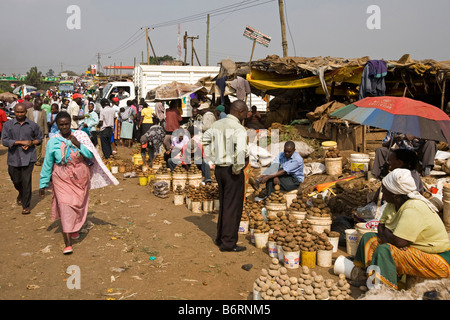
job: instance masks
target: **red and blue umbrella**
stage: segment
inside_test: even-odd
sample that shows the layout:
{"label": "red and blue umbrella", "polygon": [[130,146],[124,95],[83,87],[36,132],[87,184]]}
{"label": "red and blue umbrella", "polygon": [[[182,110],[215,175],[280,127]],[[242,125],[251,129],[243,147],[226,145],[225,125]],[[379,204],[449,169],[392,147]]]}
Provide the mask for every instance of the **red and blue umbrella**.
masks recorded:
{"label": "red and blue umbrella", "polygon": [[365,125],[405,134],[409,134],[422,139],[440,141],[450,143],[450,117],[442,110],[434,106],[424,102],[404,97],[397,97],[384,96],[380,97],[371,97],[365,98],[344,107],[330,114],[332,116]]}

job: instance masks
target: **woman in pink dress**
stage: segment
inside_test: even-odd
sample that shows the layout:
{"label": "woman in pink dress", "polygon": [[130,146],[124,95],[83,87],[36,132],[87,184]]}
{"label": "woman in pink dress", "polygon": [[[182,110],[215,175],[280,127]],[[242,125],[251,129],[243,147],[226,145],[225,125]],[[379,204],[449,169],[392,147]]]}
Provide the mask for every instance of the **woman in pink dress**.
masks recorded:
{"label": "woman in pink dress", "polygon": [[65,245],[64,254],[73,253],[72,239],[78,239],[80,230],[85,222],[88,211],[89,193],[90,189],[118,183],[106,168],[87,134],[80,130],[70,130],[71,116],[66,112],[59,112],[56,121],[59,131],[55,136],[48,141],[46,149],[46,154],[42,168],[39,187],[41,197],[45,197],[45,189],[49,187],[53,188],[52,197],[52,220],[60,219],[63,232]]}

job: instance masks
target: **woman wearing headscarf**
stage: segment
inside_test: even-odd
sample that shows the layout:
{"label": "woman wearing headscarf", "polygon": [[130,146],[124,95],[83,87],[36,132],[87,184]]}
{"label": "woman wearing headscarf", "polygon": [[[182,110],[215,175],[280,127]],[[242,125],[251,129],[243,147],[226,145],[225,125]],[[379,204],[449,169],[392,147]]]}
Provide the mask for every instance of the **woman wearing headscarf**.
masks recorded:
{"label": "woman wearing headscarf", "polygon": [[56,121],[59,130],[57,134],[47,142],[46,153],[40,176],[40,196],[45,198],[45,188],[52,188],[52,220],[60,219],[65,243],[64,255],[73,253],[72,240],[80,237],[79,232],[86,220],[88,210],[89,190],[103,187],[113,184],[117,186],[118,182],[105,166],[89,137],[83,130],[71,130],[71,116],[66,112],[62,111],[57,114]]}
{"label": "woman wearing headscarf", "polygon": [[377,233],[367,233],[361,238],[354,261],[355,266],[363,269],[375,265],[375,276],[378,280],[392,288],[398,289],[398,278],[404,275],[431,279],[446,278],[450,276],[450,241],[444,225],[435,206],[418,192],[416,184],[409,169],[395,169],[382,180],[382,189],[387,205],[379,222]]}

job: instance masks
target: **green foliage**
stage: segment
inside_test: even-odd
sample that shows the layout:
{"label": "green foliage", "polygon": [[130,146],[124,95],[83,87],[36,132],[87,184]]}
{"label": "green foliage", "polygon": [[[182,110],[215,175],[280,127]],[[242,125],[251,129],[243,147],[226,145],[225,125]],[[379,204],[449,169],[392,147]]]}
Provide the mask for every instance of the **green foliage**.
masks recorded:
{"label": "green foliage", "polygon": [[164,55],[166,56],[158,57],[150,57],[150,64],[155,65],[159,65],[161,62],[166,61],[173,61],[176,59],[168,55]]}
{"label": "green foliage", "polygon": [[37,67],[32,67],[29,72],[28,71],[25,80],[25,82],[29,85],[33,86],[39,89],[40,88],[42,84],[42,80],[43,76],[41,72],[39,71],[38,71]]}

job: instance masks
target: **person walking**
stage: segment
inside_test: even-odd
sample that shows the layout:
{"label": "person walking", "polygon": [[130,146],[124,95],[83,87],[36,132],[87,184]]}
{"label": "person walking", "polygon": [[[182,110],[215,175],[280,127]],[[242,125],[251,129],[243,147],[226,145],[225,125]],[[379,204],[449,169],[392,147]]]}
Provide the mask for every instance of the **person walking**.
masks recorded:
{"label": "person walking", "polygon": [[95,111],[95,104],[91,101],[88,106],[88,112],[85,116],[85,119],[80,122],[80,125],[85,129],[89,136],[92,142],[95,147],[98,145],[98,140],[96,127],[98,126],[99,122],[99,117],[97,113]]}
{"label": "person walking", "polygon": [[[34,107],[27,110],[27,118],[36,123],[39,127],[43,135],[44,140],[48,135],[47,113],[42,108],[42,101],[39,97],[34,100]],[[42,143],[35,146],[36,150],[36,154],[37,160],[35,164],[37,166],[42,166]]]}
{"label": "person walking", "polygon": [[19,193],[17,200],[17,204],[23,207],[22,214],[30,214],[30,210],[32,191],[32,174],[35,162],[37,161],[36,151],[35,147],[42,143],[43,136],[41,130],[37,124],[26,117],[27,111],[25,104],[20,103],[15,106],[15,119],[6,122],[3,128],[2,135],[2,144],[8,148],[7,162],[9,175],[15,188]]}
{"label": "person walking", "polygon": [[217,121],[213,123],[210,129],[203,134],[202,142],[206,158],[212,160],[215,165],[215,175],[219,189],[220,206],[215,243],[221,251],[239,252],[247,249],[246,247],[237,245],[238,239],[238,230],[243,211],[245,179],[243,170],[248,162],[247,153],[247,132],[241,123],[246,118],[247,112],[247,105],[242,100],[237,100],[231,105],[230,112],[226,118]]}
{"label": "person walking", "polygon": [[[86,220],[88,211],[89,195],[90,189],[110,184],[118,184],[117,180],[106,169],[89,137],[83,130],[71,130],[71,116],[66,112],[59,112],[56,121],[59,131],[53,138],[49,140],[43,165],[40,175],[40,196],[44,199],[46,190],[52,183],[52,220],[60,219],[65,243],[64,254],[69,254],[73,252],[72,241],[80,237],[79,232]],[[102,179],[103,184],[91,179]]]}
{"label": "person walking", "polygon": [[98,126],[101,145],[103,155],[105,159],[109,159],[112,154],[112,148],[111,139],[113,136],[113,132],[115,115],[115,111],[110,105],[109,100],[103,98],[100,103],[102,108],[100,112],[99,122]]}

